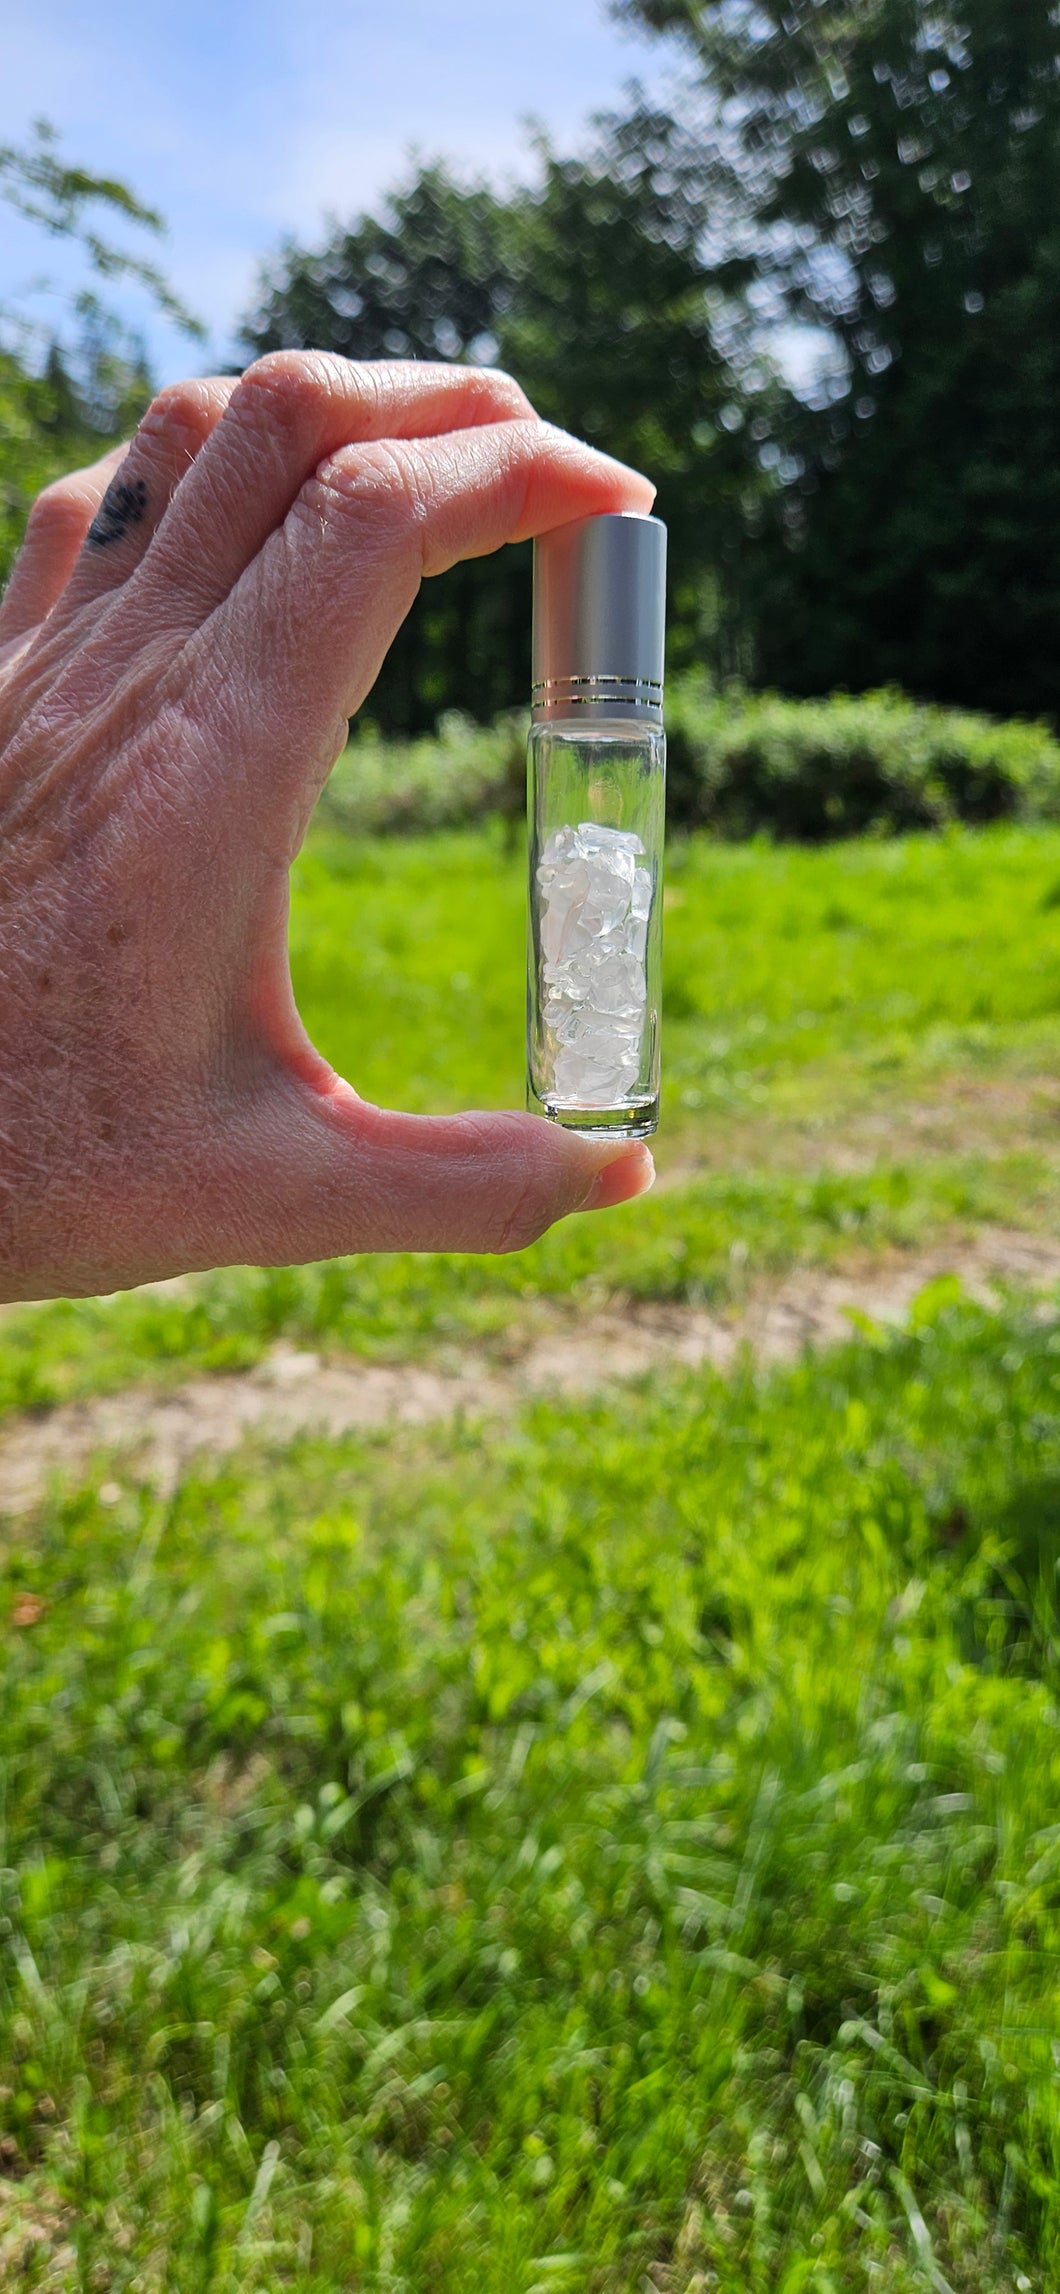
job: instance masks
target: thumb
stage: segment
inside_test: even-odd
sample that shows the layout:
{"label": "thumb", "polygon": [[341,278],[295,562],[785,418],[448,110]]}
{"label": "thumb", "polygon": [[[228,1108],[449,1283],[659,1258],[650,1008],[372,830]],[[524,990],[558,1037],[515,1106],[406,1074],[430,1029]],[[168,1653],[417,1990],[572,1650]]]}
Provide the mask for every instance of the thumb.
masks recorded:
{"label": "thumb", "polygon": [[232,1254],[260,1263],[283,1264],[366,1251],[503,1252],[525,1248],[557,1220],[576,1210],[610,1207],[646,1191],[655,1176],[651,1153],[641,1144],[584,1139],[538,1117],[511,1112],[425,1117],[377,1109],[336,1079],[319,1094],[291,1075],[273,1083],[266,1106],[249,1111],[228,1143],[232,1157],[229,1202],[238,1201],[240,1233]]}

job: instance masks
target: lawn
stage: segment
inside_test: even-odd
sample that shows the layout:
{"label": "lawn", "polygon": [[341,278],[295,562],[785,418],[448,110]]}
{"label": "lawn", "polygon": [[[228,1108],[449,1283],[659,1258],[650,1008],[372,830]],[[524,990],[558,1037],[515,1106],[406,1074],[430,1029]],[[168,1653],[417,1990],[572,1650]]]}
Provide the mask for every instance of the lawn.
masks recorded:
{"label": "lawn", "polygon": [[[393,1257],[294,1272],[236,1270],[166,1293],[12,1313],[0,1323],[0,1408],[39,1406],[150,1375],[157,1381],[254,1362],[278,1339],[399,1359],[462,1339],[505,1346],[513,1324],[539,1299],[597,1299],[610,1292],[679,1302],[725,1301],[761,1272],[910,1246],[996,1222],[1034,1229],[1060,1220],[1060,830],[1011,828],[806,849],[687,842],[670,852],[666,950],[664,1100],[659,1192],[635,1209],[569,1222],[531,1250],[506,1260]],[[321,832],[299,863],[291,946],[300,1006],[320,1047],[370,1098],[426,1111],[522,1102],[523,894],[522,859],[500,828],[364,845]]]}
{"label": "lawn", "polygon": [[[108,1461],[0,1533],[0,2285],[84,2294],[803,2294],[1044,2294],[1060,2282],[1060,1935],[1060,1332],[1039,1303],[983,1310],[943,1281],[924,1294],[910,1325],[777,1370],[658,1375],[579,1404],[541,1399],[507,1421],[241,1452],[188,1473],[165,1499]],[[1046,1229],[1060,1210],[1055,1124],[1060,1025],[1060,833],[1009,829],[801,851],[691,843],[671,856],[663,1184],[646,1203],[570,1226],[511,1261],[395,1259],[279,1274],[239,1270],[140,1298],[12,1312],[0,1327],[6,1408],[253,1361],[279,1338],[403,1360],[467,1342],[500,1348],[541,1302],[621,1296],[716,1302],[787,1267],[906,1251],[992,1223]],[[300,1001],[318,1042],[370,1095],[438,1108],[520,1095],[521,867],[498,830],[360,848],[322,833],[301,864],[291,936]]]}

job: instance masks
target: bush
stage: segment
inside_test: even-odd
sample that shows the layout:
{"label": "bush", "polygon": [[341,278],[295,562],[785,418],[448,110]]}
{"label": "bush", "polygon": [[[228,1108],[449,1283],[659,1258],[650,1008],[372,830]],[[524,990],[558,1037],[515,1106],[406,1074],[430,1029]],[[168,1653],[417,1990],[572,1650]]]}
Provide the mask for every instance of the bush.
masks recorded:
{"label": "bush", "polygon": [[942,826],[949,822],[1060,816],[1060,747],[1043,724],[997,721],[969,712],[917,705],[895,689],[807,701],[712,690],[703,679],[677,682],[668,705],[670,813],[675,823],[714,827],[730,837],[765,832],[778,838],[816,841],[857,834]]}
{"label": "bush", "polygon": [[[784,840],[816,841],[1006,818],[1060,818],[1060,746],[1043,724],[995,721],[973,713],[915,704],[897,690],[805,701],[712,686],[702,677],[675,680],[668,698],[669,817],[675,827],[708,827],[731,839],[762,833]],[[335,769],[324,800],[324,816],[355,833],[409,833],[465,823],[491,813],[518,820],[524,805],[526,714],[511,713],[482,728],[456,712],[446,714],[434,738],[386,743],[371,726],[360,729]]]}
{"label": "bush", "polygon": [[525,762],[528,716],[518,713],[498,717],[491,726],[482,727],[456,711],[440,717],[436,734],[407,741],[386,741],[373,726],[360,727],[337,763],[320,805],[324,819],[357,834],[410,834],[443,827],[463,826],[490,813],[521,819],[525,811]]}

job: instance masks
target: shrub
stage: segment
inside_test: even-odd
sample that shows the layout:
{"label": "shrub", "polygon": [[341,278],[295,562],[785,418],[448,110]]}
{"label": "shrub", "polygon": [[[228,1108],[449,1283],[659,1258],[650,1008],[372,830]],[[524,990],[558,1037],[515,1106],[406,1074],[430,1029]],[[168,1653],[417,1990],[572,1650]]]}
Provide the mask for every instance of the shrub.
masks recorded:
{"label": "shrub", "polygon": [[521,818],[525,810],[525,758],[528,717],[519,713],[498,717],[491,726],[479,726],[459,712],[444,713],[434,734],[407,741],[386,741],[373,726],[360,727],[337,763],[322,799],[323,818],[356,834],[410,834],[443,827],[459,827],[490,813]]}
{"label": "shrub", "polygon": [[[704,677],[676,679],[668,699],[669,813],[673,826],[708,827],[731,839],[758,834],[807,842],[1006,818],[1060,818],[1060,747],[1044,724],[998,721],[974,713],[916,704],[895,689],[807,701],[712,687]],[[517,821],[524,806],[526,716],[516,711],[483,728],[456,712],[441,717],[435,738],[386,743],[369,725],[360,729],[336,767],[323,802],[324,816],[355,833],[409,833],[466,823],[491,812]]]}
{"label": "shrub", "polygon": [[677,682],[668,707],[671,818],[682,824],[711,826],[736,838],[763,831],[778,838],[808,841],[1012,817],[1039,818],[1060,816],[1060,747],[1043,724],[995,721],[971,712],[919,706],[895,689],[802,702],[773,695],[713,691],[703,679]]}

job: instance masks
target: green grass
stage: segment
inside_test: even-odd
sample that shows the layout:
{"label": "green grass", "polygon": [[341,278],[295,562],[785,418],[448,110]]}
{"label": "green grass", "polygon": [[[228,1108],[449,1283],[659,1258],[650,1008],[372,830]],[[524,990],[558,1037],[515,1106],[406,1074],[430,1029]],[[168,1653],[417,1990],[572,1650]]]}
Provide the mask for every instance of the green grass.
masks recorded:
{"label": "green grass", "polygon": [[486,1356],[502,1360],[545,1302],[564,1303],[571,1314],[599,1307],[614,1297],[716,1307],[740,1298],[756,1278],[800,1265],[833,1266],[852,1256],[935,1245],[940,1235],[997,1223],[1031,1227],[1060,1219],[1060,1173],[1034,1153],[882,1166],[860,1174],[709,1176],[648,1198],[635,1212],[568,1221],[526,1252],[499,1259],[401,1254],[286,1270],[234,1269],[179,1286],[105,1301],[61,1301],[12,1313],[0,1325],[0,1415],[119,1389],[133,1381],[170,1385],[197,1372],[248,1369],[279,1342],[394,1362],[474,1345]]}
{"label": "green grass", "polygon": [[[844,1102],[897,1079],[916,1084],[969,1064],[978,1072],[1050,1061],[1060,1045],[1060,830],[1012,828],[809,849],[687,841],[672,845],[667,866],[664,1123],[691,1133],[690,1113],[834,1115],[837,1087]],[[498,829],[364,845],[321,832],[298,867],[291,941],[296,988],[309,1029],[329,1058],[371,1098],[426,1111],[523,1102],[523,860]]]}
{"label": "green grass", "polygon": [[[1039,1306],[986,1315],[944,1281],[925,1295],[910,1327],[770,1375],[672,1375],[575,1407],[542,1402],[507,1424],[243,1452],[159,1498],[110,1459],[0,1535],[0,2286],[62,2294],[924,2294],[1042,2294],[1060,2282],[1057,1948],[1060,1943],[1060,1331]],[[991,1222],[1054,1229],[1060,1205],[1055,1074],[1060,1058],[1060,832],[1009,829],[808,851],[688,843],[671,854],[662,1188],[626,1211],[572,1221],[510,1260],[399,1257],[279,1272],[239,1269],[128,1298],[17,1309],[0,1320],[0,1409],[253,1362],[278,1339],[396,1360],[467,1345],[500,1355],[551,1300],[573,1315],[610,1297],[716,1303],[784,1268],[936,1245]],[[423,1108],[517,1101],[521,1090],[521,862],[496,829],[357,848],[322,828],[298,870],[292,939],[301,1008],[323,1049],[372,1096]]]}
{"label": "green grass", "polygon": [[10,2220],[74,2224],[66,2269],[37,2279],[59,2231],[4,2285],[341,2294],[356,2289],[505,2294],[886,2289],[1046,2289],[1060,2274],[1055,1976],[1058,1933],[1060,1374],[1055,1329],[1015,1313],[992,1319],[939,1293],[907,1337],[859,1345],[769,1379],[680,1378],[586,1408],[537,1407],[503,1435],[466,1425],[410,1446],[309,1444],[186,1481],[168,1503],[132,1488],[110,1507],[86,1490],[9,1539],[5,1553],[4,1726],[2,2019]]}
{"label": "green grass", "polygon": [[[664,1116],[658,1155],[667,1190],[627,1211],[572,1222],[510,1261],[397,1257],[275,1275],[239,1269],[171,1292],[15,1312],[0,1321],[0,1411],[117,1387],[138,1376],[165,1382],[193,1370],[249,1365],[280,1337],[393,1358],[471,1340],[496,1348],[538,1298],[598,1299],[614,1288],[644,1298],[722,1302],[759,1272],[922,1243],[993,1221],[1032,1227],[1057,1218],[1059,1188],[1053,1077],[1060,1071],[1060,831],[1008,829],[808,850],[685,843],[669,861]],[[523,861],[497,830],[362,846],[322,829],[298,867],[291,930],[299,1004],[320,1047],[369,1097],[422,1110],[521,1102]],[[943,1130],[932,1142],[908,1125],[908,1107],[934,1112]]]}

